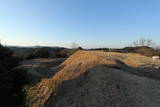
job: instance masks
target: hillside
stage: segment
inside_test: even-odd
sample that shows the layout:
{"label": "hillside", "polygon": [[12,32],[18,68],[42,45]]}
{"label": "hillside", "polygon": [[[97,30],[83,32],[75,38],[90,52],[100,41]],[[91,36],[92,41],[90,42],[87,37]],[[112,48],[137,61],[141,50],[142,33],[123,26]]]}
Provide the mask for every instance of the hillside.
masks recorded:
{"label": "hillside", "polygon": [[58,72],[51,77],[42,79],[42,81],[35,86],[30,88],[28,91],[28,105],[31,107],[81,107],[137,107],[159,107],[160,105],[159,99],[160,87],[160,82],[159,80],[160,76],[159,69],[156,69],[155,66],[160,66],[160,61],[153,62],[151,58],[143,56],[136,54],[129,54],[105,52],[93,51],[78,51],[66,60],[57,68]]}

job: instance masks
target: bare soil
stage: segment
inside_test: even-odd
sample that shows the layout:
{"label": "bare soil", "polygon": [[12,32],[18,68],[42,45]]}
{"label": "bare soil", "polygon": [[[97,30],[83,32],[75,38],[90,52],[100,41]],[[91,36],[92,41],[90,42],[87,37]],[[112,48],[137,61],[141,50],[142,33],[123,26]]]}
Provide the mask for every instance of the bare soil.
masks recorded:
{"label": "bare soil", "polygon": [[[57,72],[53,74],[55,75],[44,74],[51,71],[49,69],[43,70],[39,69],[39,67],[46,68],[45,62],[38,65],[38,68],[35,67],[37,72],[41,74],[45,77],[41,82],[34,87],[30,89],[29,94],[29,107],[160,107],[160,69],[154,68],[160,65],[160,61],[158,60],[153,63],[152,58],[147,57],[136,54],[128,53],[127,54],[107,52],[89,51],[78,51],[71,56],[67,59],[60,65],[55,68],[57,69],[50,72]],[[49,68],[54,68],[55,66],[48,64]],[[32,72],[36,72],[33,69]],[[30,65],[30,62],[27,63]]]}
{"label": "bare soil", "polygon": [[98,65],[88,70],[88,73],[78,78],[71,80],[63,82],[57,90],[56,95],[51,97],[50,98],[47,103],[45,107],[159,107],[160,105],[160,81],[158,80],[145,77],[141,76],[135,75],[131,73],[113,68],[108,68],[107,66],[103,65]]}

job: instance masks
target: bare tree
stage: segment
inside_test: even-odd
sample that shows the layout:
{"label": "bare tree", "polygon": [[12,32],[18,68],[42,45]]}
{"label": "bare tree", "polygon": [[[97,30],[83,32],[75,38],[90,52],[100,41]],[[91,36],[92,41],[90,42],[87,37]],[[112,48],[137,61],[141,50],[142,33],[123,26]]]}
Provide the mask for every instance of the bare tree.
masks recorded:
{"label": "bare tree", "polygon": [[152,39],[147,39],[146,41],[146,45],[149,46],[154,46],[155,44]]}
{"label": "bare tree", "polygon": [[140,38],[139,41],[139,46],[145,46],[146,39],[144,38]]}
{"label": "bare tree", "polygon": [[138,45],[138,41],[136,40],[137,41],[133,41],[133,46],[137,47]]}
{"label": "bare tree", "polygon": [[141,39],[134,41],[133,42],[133,46],[137,47],[138,46],[142,46],[153,47],[155,43],[154,43],[152,39],[139,38]]}

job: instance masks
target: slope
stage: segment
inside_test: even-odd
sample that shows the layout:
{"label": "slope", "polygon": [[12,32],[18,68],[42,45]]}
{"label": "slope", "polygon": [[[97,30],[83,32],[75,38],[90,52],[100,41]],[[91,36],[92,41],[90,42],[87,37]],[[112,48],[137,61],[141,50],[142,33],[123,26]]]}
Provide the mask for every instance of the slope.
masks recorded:
{"label": "slope", "polygon": [[[150,106],[158,107],[159,103],[159,96],[158,96],[160,88],[159,76],[157,76],[158,70],[152,66],[152,58],[146,57],[136,54],[109,53],[104,52],[92,51],[78,51],[70,57],[59,66],[59,71],[52,77],[47,79],[43,79],[40,83],[30,89],[28,99],[29,97],[29,103],[28,103],[30,107],[44,107],[42,106],[51,107],[110,107],[114,106],[117,107],[128,107],[126,106],[135,107],[143,107]],[[153,65],[160,66],[160,61],[156,61]]]}

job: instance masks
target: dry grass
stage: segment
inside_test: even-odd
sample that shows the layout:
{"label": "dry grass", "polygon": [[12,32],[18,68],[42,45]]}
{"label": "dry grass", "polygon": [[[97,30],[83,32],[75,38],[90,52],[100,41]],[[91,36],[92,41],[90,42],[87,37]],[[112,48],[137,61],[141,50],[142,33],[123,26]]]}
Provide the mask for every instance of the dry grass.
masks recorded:
{"label": "dry grass", "polygon": [[[75,53],[65,61],[59,66],[60,68],[63,67],[62,69],[51,78],[47,79],[43,79],[40,83],[35,86],[28,89],[28,102],[30,107],[43,107],[44,103],[47,101],[51,94],[54,94],[55,89],[64,81],[66,80],[70,80],[78,77],[84,73],[88,69],[93,67],[94,65],[99,64],[105,64],[109,65],[110,64],[112,65],[117,64],[116,61],[116,60],[120,60],[129,66],[134,67],[140,67],[144,65],[151,64],[153,63],[152,59],[148,57],[143,56],[136,54],[131,53],[127,54],[121,53],[103,52],[95,51],[79,51]],[[156,61],[155,64],[159,66],[160,66],[160,61]]]}

